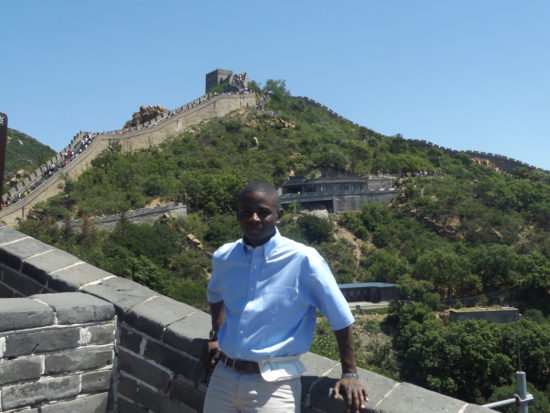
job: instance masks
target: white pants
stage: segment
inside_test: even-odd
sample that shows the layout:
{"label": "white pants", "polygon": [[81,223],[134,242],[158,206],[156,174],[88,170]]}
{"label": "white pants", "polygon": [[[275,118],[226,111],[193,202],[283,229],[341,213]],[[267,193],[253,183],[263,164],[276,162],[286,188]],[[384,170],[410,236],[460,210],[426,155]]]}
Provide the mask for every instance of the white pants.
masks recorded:
{"label": "white pants", "polygon": [[207,390],[203,413],[300,413],[301,401],[301,383],[299,378],[275,382],[266,382],[260,374],[247,374],[237,372],[229,367],[225,367],[220,361],[215,368]]}

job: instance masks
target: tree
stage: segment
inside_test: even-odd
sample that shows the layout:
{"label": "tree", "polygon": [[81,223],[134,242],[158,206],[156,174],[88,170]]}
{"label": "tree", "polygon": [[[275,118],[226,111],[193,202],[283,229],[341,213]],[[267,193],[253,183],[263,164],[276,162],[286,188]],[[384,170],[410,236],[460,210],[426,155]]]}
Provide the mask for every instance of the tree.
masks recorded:
{"label": "tree", "polygon": [[450,296],[453,292],[466,293],[478,293],[478,287],[474,279],[474,285],[463,285],[462,280],[470,280],[470,265],[468,260],[452,251],[444,248],[440,248],[433,250],[424,252],[417,260],[413,273],[416,278],[430,281],[439,288],[440,293]]}
{"label": "tree", "polygon": [[370,251],[364,263],[372,279],[377,281],[394,283],[398,281],[399,277],[409,273],[410,269],[406,262],[398,257],[395,251],[389,251],[385,250],[379,251]]}
{"label": "tree", "polygon": [[268,79],[263,89],[263,92],[270,93],[272,98],[279,101],[284,97],[290,96],[290,91],[286,87],[286,81],[280,79],[278,80]]}
{"label": "tree", "polygon": [[303,233],[308,242],[320,244],[319,243],[330,241],[332,238],[332,232],[333,230],[331,222],[328,220],[317,217],[313,215],[306,215],[299,217],[297,222]]}

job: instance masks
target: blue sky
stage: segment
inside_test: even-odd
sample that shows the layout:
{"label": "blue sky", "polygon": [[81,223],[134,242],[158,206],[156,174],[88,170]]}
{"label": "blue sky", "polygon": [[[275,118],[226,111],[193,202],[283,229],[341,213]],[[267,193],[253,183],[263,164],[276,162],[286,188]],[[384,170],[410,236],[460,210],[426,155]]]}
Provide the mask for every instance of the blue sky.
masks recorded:
{"label": "blue sky", "polygon": [[176,0],[106,0],[82,1],[60,0],[1,0],[0,111],[9,115],[9,126],[30,135],[60,151],[78,131],[102,131],[120,128],[141,105],[160,104],[172,109],[204,94],[204,74],[218,67],[243,72],[262,84],[268,79],[284,79],[292,94],[312,97],[353,121],[385,134],[424,139],[447,147],[485,151],[509,156],[541,168],[550,169],[550,1],[470,0],[432,0],[266,1],[196,2]]}

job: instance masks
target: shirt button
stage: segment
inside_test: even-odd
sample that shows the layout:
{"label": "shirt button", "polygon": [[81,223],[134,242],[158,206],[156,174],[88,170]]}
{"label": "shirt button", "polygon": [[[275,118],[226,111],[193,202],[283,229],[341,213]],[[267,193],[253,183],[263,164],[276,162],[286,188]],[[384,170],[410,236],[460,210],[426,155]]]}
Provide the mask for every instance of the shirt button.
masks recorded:
{"label": "shirt button", "polygon": [[240,333],[241,335],[245,333],[244,332],[243,330],[240,330]]}
{"label": "shirt button", "polygon": [[255,290],[252,288],[250,288],[250,291],[253,292]]}

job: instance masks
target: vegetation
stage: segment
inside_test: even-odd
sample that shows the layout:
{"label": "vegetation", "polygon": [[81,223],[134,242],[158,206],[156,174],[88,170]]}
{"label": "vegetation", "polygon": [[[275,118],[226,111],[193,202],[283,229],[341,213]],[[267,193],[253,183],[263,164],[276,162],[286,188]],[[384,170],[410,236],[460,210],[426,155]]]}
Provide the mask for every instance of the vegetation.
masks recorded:
{"label": "vegetation", "polygon": [[[326,220],[300,213],[300,206],[292,205],[278,227],[283,234],[316,247],[324,255],[339,282],[379,281],[399,283],[404,301],[392,303],[389,313],[360,316],[356,324],[358,360],[361,366],[472,402],[482,403],[495,397],[512,383],[517,365],[516,336],[521,344],[521,360],[531,385],[548,398],[550,370],[550,173],[519,168],[512,173],[503,173],[489,167],[474,164],[467,155],[419,145],[399,137],[386,137],[364,127],[358,127],[300,99],[290,96],[284,81],[267,81],[264,90],[272,94],[265,107],[276,115],[243,110],[187,130],[154,148],[124,154],[116,145],[93,160],[92,167],[75,181],[67,181],[63,193],[36,207],[20,225],[21,231],[66,250],[99,267],[147,285],[163,293],[205,309],[205,292],[210,253],[221,244],[240,237],[233,211],[235,196],[248,180],[261,179],[280,185],[291,175],[314,177],[324,168],[361,175],[388,173],[396,174],[402,194],[389,206],[367,203],[360,212],[349,212]],[[159,201],[186,201],[191,213],[183,219],[164,220],[150,227],[121,222],[113,232],[95,231],[89,223],[89,216],[117,213]],[[485,322],[449,323],[445,308],[498,303],[514,304],[529,317],[515,324],[501,325]],[[337,356],[327,323],[321,319],[313,348],[325,354]],[[85,220],[79,233],[70,230],[67,224],[76,216]],[[434,176],[409,177],[410,172],[435,170]],[[186,238],[189,233],[202,242],[202,248]]]}
{"label": "vegetation", "polygon": [[[56,152],[47,146],[42,144],[35,139],[17,130],[8,128],[8,141],[6,145],[5,170],[5,177],[9,177],[14,176],[17,171],[22,169],[29,172],[33,171],[42,164],[48,161]],[[3,187],[4,191],[9,190],[9,186],[7,184]]]}

